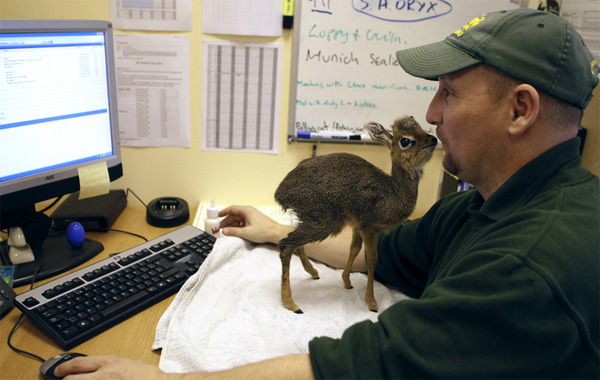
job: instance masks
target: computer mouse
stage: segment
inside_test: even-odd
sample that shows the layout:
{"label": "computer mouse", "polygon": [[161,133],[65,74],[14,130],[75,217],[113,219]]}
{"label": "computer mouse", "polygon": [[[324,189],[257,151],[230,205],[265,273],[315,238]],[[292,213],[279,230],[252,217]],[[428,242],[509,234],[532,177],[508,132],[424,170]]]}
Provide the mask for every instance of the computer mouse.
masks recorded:
{"label": "computer mouse", "polygon": [[61,379],[63,378],[54,376],[54,371],[57,366],[78,356],[86,356],[85,354],[70,352],[59,354],[45,361],[40,367],[40,372],[43,378],[47,380],[54,380]]}

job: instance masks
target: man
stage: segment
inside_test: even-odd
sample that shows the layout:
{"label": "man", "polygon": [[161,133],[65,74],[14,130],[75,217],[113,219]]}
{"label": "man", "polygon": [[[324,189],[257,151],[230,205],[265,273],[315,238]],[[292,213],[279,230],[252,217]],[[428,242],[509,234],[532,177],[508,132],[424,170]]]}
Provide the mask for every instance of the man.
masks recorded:
{"label": "man", "polygon": [[[224,377],[321,378],[544,378],[596,378],[600,375],[599,330],[600,203],[598,178],[580,167],[577,133],[581,116],[597,83],[598,65],[572,27],[557,15],[525,9],[484,14],[438,43],[398,52],[399,63],[410,74],[440,82],[426,116],[435,127],[446,152],[443,164],[447,170],[475,186],[477,190],[453,194],[440,200],[422,217],[380,235],[376,277],[415,298],[399,302],[379,314],[379,322],[364,321],[348,328],[341,339],[315,338],[309,344],[309,354],[283,357],[241,367],[222,373],[184,375],[190,378]],[[223,233],[257,242],[277,243],[293,228],[276,224],[252,208],[234,206],[221,211]],[[58,374],[98,371],[89,376],[114,374],[127,378],[170,377],[151,365],[112,357],[75,358],[59,367]],[[335,266],[344,266],[348,246],[343,235],[306,248],[308,256]],[[354,270],[366,270],[362,254],[355,262]]]}

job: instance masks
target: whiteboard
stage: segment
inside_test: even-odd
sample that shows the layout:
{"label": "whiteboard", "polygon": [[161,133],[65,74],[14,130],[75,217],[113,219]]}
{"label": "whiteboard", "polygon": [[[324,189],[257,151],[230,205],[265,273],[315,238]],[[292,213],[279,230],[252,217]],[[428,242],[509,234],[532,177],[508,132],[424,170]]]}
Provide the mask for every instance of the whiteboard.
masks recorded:
{"label": "whiteboard", "polygon": [[308,133],[367,135],[363,128],[366,121],[375,121],[389,128],[394,120],[403,115],[413,115],[426,131],[435,135],[435,128],[426,122],[425,117],[429,103],[437,89],[439,83],[409,76],[399,65],[395,56],[395,51],[441,40],[474,18],[486,12],[518,7],[509,0],[458,0],[452,1],[430,0],[425,1],[409,0],[297,0],[294,18],[293,51],[290,93],[290,121],[288,132],[288,141],[313,141],[299,137]]}

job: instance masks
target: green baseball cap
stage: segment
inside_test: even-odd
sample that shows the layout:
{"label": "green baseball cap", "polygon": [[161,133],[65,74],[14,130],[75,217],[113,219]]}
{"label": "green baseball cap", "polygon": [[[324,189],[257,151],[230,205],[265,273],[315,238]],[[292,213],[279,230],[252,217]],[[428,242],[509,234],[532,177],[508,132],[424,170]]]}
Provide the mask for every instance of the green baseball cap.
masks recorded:
{"label": "green baseball cap", "polygon": [[596,60],[585,45],[583,40],[570,23],[555,13],[523,8],[483,14],[447,37],[442,41],[396,52],[399,63],[405,71],[411,75],[435,81],[439,77],[480,63],[484,63],[555,97],[573,104],[583,109],[587,106],[592,97],[592,91],[599,81],[598,76],[600,69]]}

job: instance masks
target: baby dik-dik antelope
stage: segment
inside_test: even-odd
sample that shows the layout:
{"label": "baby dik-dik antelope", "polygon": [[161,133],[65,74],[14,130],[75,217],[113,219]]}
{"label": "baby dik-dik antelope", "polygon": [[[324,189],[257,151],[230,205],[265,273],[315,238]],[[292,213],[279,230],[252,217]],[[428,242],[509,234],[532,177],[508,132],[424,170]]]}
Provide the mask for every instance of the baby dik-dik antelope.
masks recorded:
{"label": "baby dik-dik antelope", "polygon": [[328,236],[337,234],[348,224],[353,230],[349,258],[342,275],[345,288],[352,288],[349,276],[352,265],[364,241],[368,271],[366,298],[370,310],[376,312],[377,306],[373,291],[373,280],[377,257],[377,236],[382,229],[404,222],[414,209],[417,197],[418,183],[422,175],[424,164],[430,160],[438,139],[424,132],[413,117],[402,117],[393,123],[393,135],[376,122],[368,122],[364,125],[373,140],[383,142],[391,151],[392,168],[391,176],[359,156],[345,153],[337,153],[305,159],[284,178],[275,193],[275,199],[285,210],[291,209],[296,212],[299,222],[297,228],[279,243],[282,272],[281,294],[284,306],[297,313],[303,313],[293,301],[289,279],[289,267],[292,254],[297,252],[305,269],[314,279],[318,279],[318,273],[307,258],[303,248],[304,244],[325,240]]}

